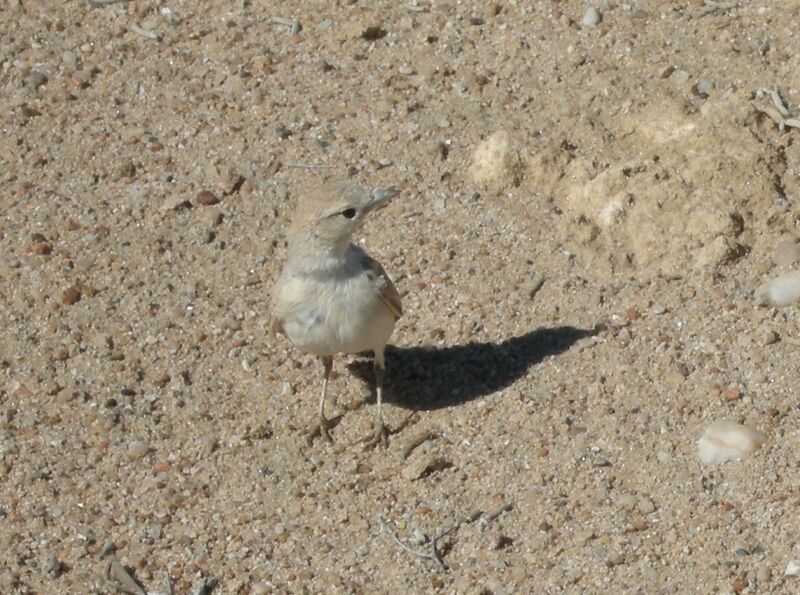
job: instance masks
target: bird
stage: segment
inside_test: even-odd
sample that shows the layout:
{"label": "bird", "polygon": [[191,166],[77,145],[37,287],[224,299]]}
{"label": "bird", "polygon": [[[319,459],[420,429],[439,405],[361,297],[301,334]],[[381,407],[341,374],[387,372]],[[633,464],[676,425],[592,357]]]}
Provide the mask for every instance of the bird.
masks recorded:
{"label": "bird", "polygon": [[284,335],[298,350],[318,356],[324,368],[318,418],[307,435],[309,443],[318,435],[333,443],[330,433],[333,424],[324,416],[325,402],[334,356],[345,353],[358,353],[371,350],[374,354],[373,367],[375,377],[377,410],[374,432],[363,441],[369,446],[387,445],[389,433],[382,416],[383,381],[385,370],[385,348],[397,322],[403,313],[401,298],[394,284],[380,263],[352,242],[353,235],[371,214],[387,205],[401,191],[394,187],[371,191],[343,182],[326,183],[300,196],[288,233],[287,254],[283,269],[273,289],[270,326],[273,333]]}

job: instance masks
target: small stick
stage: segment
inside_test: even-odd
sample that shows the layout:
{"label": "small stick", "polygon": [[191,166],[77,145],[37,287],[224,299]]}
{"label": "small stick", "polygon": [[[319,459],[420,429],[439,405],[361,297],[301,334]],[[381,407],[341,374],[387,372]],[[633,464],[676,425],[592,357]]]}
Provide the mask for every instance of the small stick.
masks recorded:
{"label": "small stick", "polygon": [[126,3],[132,0],[89,0],[89,4],[93,6],[105,6],[120,3]]}
{"label": "small stick", "polygon": [[381,532],[386,532],[390,537],[401,549],[414,556],[432,560],[437,563],[440,569],[445,571],[449,569],[442,560],[439,554],[436,546],[437,540],[444,536],[447,532],[450,532],[453,528],[435,538],[431,539],[431,552],[420,552],[413,549],[403,543],[396,533],[383,518],[380,518],[381,526]]}
{"label": "small stick", "polygon": [[424,6],[412,5],[406,5],[406,9],[412,12],[417,12],[419,13],[428,12],[428,7]]}
{"label": "small stick", "polygon": [[500,506],[486,513],[479,519],[478,523],[480,526],[485,527],[492,521],[498,517],[505,512],[509,511],[513,508],[513,504],[510,502],[506,502]]}
{"label": "small stick", "polygon": [[723,11],[739,7],[737,2],[718,2],[714,0],[705,0],[705,6],[700,9],[700,15],[703,16],[722,10]]}
{"label": "small stick", "polygon": [[299,20],[295,19],[289,19],[278,17],[274,17],[270,20],[274,23],[290,27],[292,35],[296,35],[302,30],[302,26]]}
{"label": "small stick", "polygon": [[152,31],[146,30],[134,23],[130,25],[130,29],[136,33],[143,36],[153,40],[158,40],[159,38],[158,34]]}
{"label": "small stick", "polygon": [[775,89],[769,91],[771,98],[776,109],[786,118],[790,117],[791,115],[790,111],[786,107],[776,87]]}
{"label": "small stick", "polygon": [[284,167],[296,169],[332,169],[336,166],[328,165],[301,164],[284,164]]}

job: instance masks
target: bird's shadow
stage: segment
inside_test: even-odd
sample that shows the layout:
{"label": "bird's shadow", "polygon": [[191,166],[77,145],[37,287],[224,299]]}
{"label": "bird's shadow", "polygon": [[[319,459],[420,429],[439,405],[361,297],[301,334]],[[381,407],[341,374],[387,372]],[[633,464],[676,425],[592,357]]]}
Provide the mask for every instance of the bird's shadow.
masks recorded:
{"label": "bird's shadow", "polygon": [[[497,343],[482,343],[476,342],[446,347],[425,346],[415,347],[386,347],[386,371],[384,383],[384,400],[412,410],[433,410],[463,403],[488,395],[512,384],[532,367],[546,358],[566,351],[580,339],[598,334],[598,329],[581,329],[570,326],[538,329]],[[362,359],[347,365],[352,373],[374,387],[374,378],[371,361]]]}

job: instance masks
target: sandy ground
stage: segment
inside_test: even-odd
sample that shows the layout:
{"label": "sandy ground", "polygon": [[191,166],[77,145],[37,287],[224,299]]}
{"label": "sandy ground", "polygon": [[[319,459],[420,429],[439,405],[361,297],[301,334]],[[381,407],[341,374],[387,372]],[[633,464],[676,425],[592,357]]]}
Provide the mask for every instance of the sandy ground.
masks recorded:
{"label": "sandy ground", "polygon": [[[769,92],[777,87],[789,112],[800,111],[800,3],[782,0],[705,3],[699,0],[598,2],[600,23],[585,23],[587,1],[407,2],[139,1],[92,7],[85,1],[4,0],[0,13],[0,415],[0,593],[115,593],[129,572],[150,593],[189,593],[663,593],[797,593],[800,579],[784,572],[799,557],[797,308],[756,308],[753,291],[761,283],[797,265],[800,218],[800,131],[786,126]],[[285,234],[296,197],[332,178],[370,187],[401,185],[405,193],[366,225],[359,240],[390,271],[406,308],[387,356],[387,422],[396,430],[387,449],[365,450],[356,441],[370,429],[375,411],[368,357],[339,356],[330,392],[335,444],[306,444],[302,431],[314,419],[321,376],[319,363],[267,333],[271,289],[286,253]],[[738,461],[703,466],[696,442],[707,425],[720,418],[743,423],[766,434],[765,447]],[[273,20],[298,18],[301,29]]]}

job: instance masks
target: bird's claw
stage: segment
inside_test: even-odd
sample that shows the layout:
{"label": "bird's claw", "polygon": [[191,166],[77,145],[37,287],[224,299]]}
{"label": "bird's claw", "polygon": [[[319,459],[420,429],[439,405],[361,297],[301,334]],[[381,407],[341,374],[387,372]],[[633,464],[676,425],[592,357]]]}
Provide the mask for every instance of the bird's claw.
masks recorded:
{"label": "bird's claw", "polygon": [[388,447],[388,443],[389,431],[381,419],[378,423],[375,429],[361,440],[365,447],[366,448],[374,448],[378,446]]}
{"label": "bird's claw", "polygon": [[324,417],[320,417],[318,421],[312,425],[306,433],[306,440],[310,446],[317,437],[323,437],[327,442],[332,444],[333,440],[330,433],[330,429],[334,427],[337,420],[333,419],[327,419]]}

